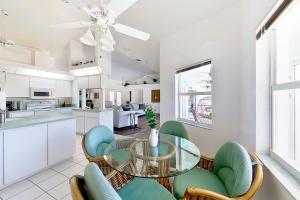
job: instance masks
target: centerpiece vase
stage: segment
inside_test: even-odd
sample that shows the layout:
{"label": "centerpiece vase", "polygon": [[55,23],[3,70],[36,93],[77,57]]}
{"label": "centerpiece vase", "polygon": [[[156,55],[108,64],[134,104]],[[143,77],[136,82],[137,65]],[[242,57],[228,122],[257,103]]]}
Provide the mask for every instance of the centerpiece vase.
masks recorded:
{"label": "centerpiece vase", "polygon": [[151,128],[151,132],[149,136],[149,143],[151,147],[156,147],[158,144],[158,133],[159,135],[158,131],[158,129],[157,131],[154,127],[152,130]]}

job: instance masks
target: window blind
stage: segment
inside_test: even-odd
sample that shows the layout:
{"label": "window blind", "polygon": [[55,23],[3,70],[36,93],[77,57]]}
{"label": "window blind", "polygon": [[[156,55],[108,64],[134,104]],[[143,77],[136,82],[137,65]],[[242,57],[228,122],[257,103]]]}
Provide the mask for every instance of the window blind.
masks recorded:
{"label": "window blind", "polygon": [[187,71],[200,67],[204,66],[209,65],[211,64],[211,60],[203,62],[190,66],[191,67],[186,67],[182,69],[177,70],[176,73],[177,74]]}
{"label": "window blind", "polygon": [[294,0],[283,0],[283,1],[280,5],[269,18],[261,27],[257,33],[256,35],[256,39],[259,40],[262,36],[273,24],[278,18]]}

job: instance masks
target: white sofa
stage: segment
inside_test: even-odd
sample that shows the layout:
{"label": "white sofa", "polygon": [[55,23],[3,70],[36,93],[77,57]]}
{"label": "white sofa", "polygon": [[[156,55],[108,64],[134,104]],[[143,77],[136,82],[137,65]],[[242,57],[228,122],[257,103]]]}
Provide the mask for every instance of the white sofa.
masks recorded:
{"label": "white sofa", "polygon": [[[114,120],[114,127],[119,128],[127,127],[133,125],[134,121],[136,126],[138,123],[138,117],[145,114],[145,111],[141,109],[133,109],[129,111],[125,111],[116,109],[115,108],[113,112]],[[137,108],[139,107],[134,107],[133,105],[133,108]],[[135,121],[133,118],[135,115]],[[131,118],[132,116],[132,120]]]}

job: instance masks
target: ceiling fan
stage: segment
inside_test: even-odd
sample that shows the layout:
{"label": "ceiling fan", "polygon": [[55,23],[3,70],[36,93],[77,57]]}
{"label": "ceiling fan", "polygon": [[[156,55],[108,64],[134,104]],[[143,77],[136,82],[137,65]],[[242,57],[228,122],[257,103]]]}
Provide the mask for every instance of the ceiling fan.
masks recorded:
{"label": "ceiling fan", "polygon": [[[150,38],[150,34],[130,27],[119,23],[115,23],[115,19],[126,10],[138,0],[111,0],[106,6],[102,0],[91,0],[87,3],[81,0],[70,0],[70,2],[80,9],[87,13],[91,19],[88,21],[80,21],[68,23],[58,24],[51,25],[51,27],[59,29],[72,29],[77,28],[88,27],[87,32],[79,40],[86,45],[90,46],[94,46],[99,45],[102,50],[110,52],[114,50],[114,46],[116,43],[111,33],[110,28],[112,28],[117,32],[145,41]],[[94,38],[93,32],[96,34]]]}

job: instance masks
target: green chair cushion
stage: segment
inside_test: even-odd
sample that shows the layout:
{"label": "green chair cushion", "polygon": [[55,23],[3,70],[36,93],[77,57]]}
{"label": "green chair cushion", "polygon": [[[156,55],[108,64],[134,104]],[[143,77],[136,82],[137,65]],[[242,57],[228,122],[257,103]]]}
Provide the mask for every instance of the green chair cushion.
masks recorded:
{"label": "green chair cushion", "polygon": [[117,193],[121,196],[122,200],[175,200],[174,196],[166,189],[156,181],[152,180],[153,179],[134,178],[132,181],[122,187]]}
{"label": "green chair cushion", "polygon": [[248,153],[240,144],[233,142],[228,142],[222,146],[218,151],[215,157],[214,166],[214,172],[221,180],[223,182],[230,197],[234,197],[242,195],[248,191],[251,185],[252,179],[252,168],[251,161],[250,157]]}
{"label": "green chair cushion", "polygon": [[103,156],[104,154],[104,152],[106,148],[109,144],[107,143],[102,143],[98,145],[96,149],[96,156]]}
{"label": "green chair cushion", "polygon": [[116,151],[112,153],[113,155],[113,157],[115,160],[116,161],[120,164],[122,164],[130,160],[131,159],[131,155],[129,150],[119,150],[117,151]]}
{"label": "green chair cushion", "polygon": [[[110,145],[112,145],[110,150],[113,151],[112,154],[114,159],[120,164],[122,164],[126,162],[131,159],[131,155],[129,150],[118,150],[115,145],[117,145],[114,143],[110,144],[106,143],[102,143],[98,145],[96,153],[97,153],[97,156],[104,156],[105,152],[105,149]],[[113,148],[114,146],[114,150]]]}
{"label": "green chair cushion", "polygon": [[104,126],[97,126],[88,131],[88,132],[85,136],[85,142],[84,144],[88,154],[93,157],[96,157],[98,153],[97,151],[100,151],[104,150],[103,147],[99,147],[99,149],[98,150],[98,146],[103,143],[107,143],[108,144],[112,142],[115,138],[113,133],[112,132],[108,127]]}
{"label": "green chair cushion", "polygon": [[98,166],[94,163],[89,163],[86,167],[84,173],[84,179],[87,187],[87,191],[88,195],[90,198],[88,199],[99,200],[121,200],[121,198],[111,185],[107,180],[105,176],[103,175]]}
{"label": "green chair cushion", "polygon": [[207,170],[196,168],[194,168],[194,169],[182,175],[175,177],[174,184],[174,194],[177,199],[179,199],[183,197],[187,187],[194,187],[201,188],[216,192],[223,195],[228,196],[225,186],[219,178],[214,173],[210,172]]}
{"label": "green chair cushion", "polygon": [[177,121],[166,121],[160,128],[159,132],[163,134],[173,135],[179,137],[186,139],[189,139],[188,136],[187,132],[183,124]]}

